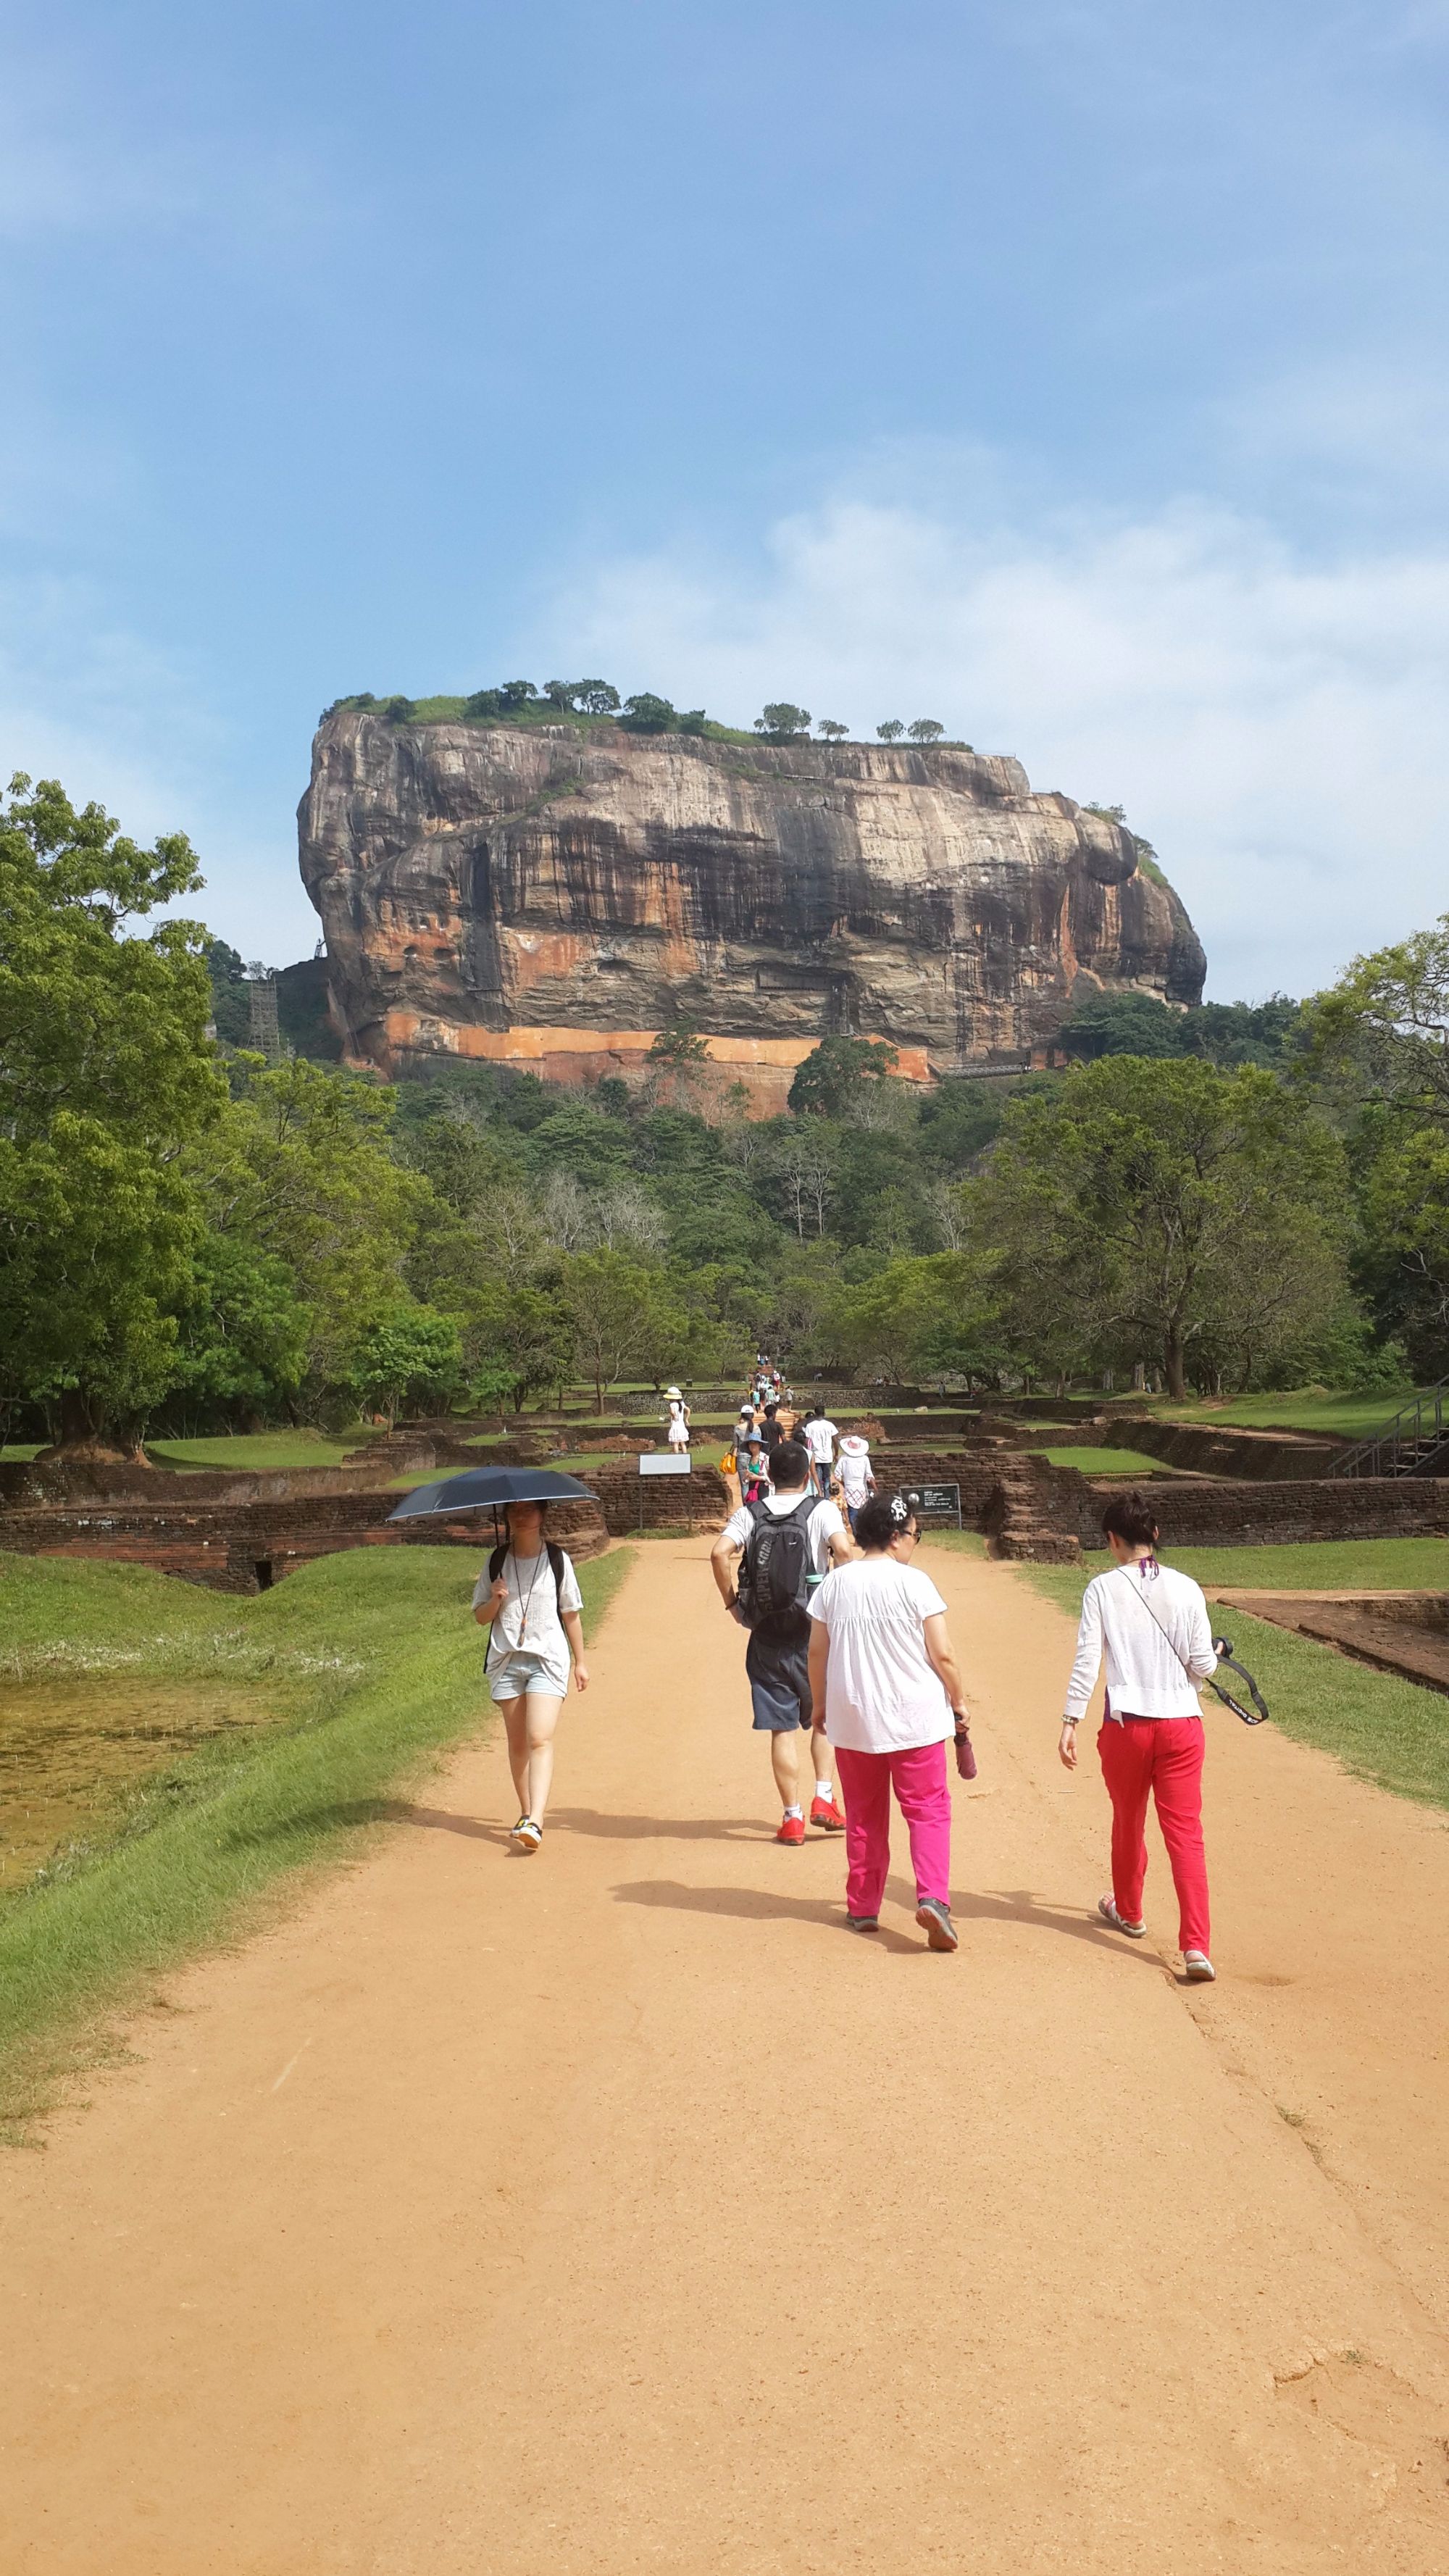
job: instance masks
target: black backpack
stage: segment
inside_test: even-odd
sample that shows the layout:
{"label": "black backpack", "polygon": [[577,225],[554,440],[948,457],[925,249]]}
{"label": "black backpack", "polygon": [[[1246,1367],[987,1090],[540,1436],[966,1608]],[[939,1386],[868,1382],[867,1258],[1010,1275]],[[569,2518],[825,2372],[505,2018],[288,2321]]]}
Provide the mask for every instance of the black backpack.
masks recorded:
{"label": "black backpack", "polygon": [[752,1630],[784,1637],[798,1632],[814,1582],[808,1532],[809,1515],[818,1507],[819,1496],[807,1494],[789,1514],[774,1515],[763,1500],[749,1505],[755,1525],[746,1544],[738,1579],[738,1605],[745,1625]]}

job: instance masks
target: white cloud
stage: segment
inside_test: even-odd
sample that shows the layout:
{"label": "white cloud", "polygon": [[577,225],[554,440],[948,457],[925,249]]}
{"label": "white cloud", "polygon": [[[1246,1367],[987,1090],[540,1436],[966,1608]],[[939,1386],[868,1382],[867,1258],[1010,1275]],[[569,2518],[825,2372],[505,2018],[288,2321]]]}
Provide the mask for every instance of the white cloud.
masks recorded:
{"label": "white cloud", "polygon": [[1088,512],[1012,524],[976,522],[975,479],[958,506],[912,509],[839,493],[773,527],[759,568],[746,576],[686,550],[604,562],[568,587],[527,648],[747,723],[767,697],[787,696],[868,735],[883,717],[929,715],[981,748],[1017,753],[1037,786],[1120,804],[1157,847],[1207,946],[1210,992],[1221,999],[1319,987],[1356,952],[1399,936],[1443,910],[1444,713],[1449,685],[1449,555],[1365,550],[1326,564],[1305,561],[1262,521],[1191,501],[1134,517]]}

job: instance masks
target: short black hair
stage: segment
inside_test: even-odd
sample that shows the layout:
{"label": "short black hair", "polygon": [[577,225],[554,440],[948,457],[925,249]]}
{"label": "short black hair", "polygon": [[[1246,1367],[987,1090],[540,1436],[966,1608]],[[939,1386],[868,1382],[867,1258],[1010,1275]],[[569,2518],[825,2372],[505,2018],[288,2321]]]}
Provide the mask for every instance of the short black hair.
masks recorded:
{"label": "short black hair", "polygon": [[915,1513],[916,1505],[913,1497],[892,1492],[875,1494],[858,1510],[855,1517],[854,1532],[858,1544],[867,1549],[882,1550],[908,1526]]}
{"label": "short black hair", "polygon": [[802,1444],[788,1440],[777,1444],[771,1454],[770,1467],[772,1480],[776,1487],[790,1490],[804,1485],[809,1475],[810,1463],[808,1453]]}
{"label": "short black hair", "polygon": [[1160,1527],[1150,1503],[1140,1491],[1133,1490],[1111,1497],[1104,1510],[1101,1524],[1104,1534],[1116,1536],[1128,1545],[1156,1547]]}
{"label": "short black hair", "polygon": [[811,1405],[807,1415],[807,1419],[814,1419],[821,1416],[823,1409],[818,1401]]}

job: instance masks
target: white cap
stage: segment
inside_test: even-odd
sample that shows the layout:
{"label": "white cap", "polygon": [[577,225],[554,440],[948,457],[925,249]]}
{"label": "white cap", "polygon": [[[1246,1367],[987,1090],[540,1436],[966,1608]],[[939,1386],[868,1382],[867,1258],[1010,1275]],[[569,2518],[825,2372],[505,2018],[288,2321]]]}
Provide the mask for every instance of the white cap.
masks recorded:
{"label": "white cap", "polygon": [[681,1392],[678,1386],[670,1386],[666,1391],[667,1398],[682,1400],[681,1396]]}

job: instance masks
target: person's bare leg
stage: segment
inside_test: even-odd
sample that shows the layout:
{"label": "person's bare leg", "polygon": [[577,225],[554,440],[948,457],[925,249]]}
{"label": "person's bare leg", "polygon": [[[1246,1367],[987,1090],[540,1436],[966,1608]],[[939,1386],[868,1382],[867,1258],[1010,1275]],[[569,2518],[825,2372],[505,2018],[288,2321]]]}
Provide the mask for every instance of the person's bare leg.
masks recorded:
{"label": "person's bare leg", "polygon": [[510,1771],[521,1814],[528,1814],[528,1771],[529,1765],[526,1720],[526,1703],[522,1695],[496,1704],[500,1709],[505,1727]]}
{"label": "person's bare leg", "polygon": [[776,1786],[784,1808],[799,1803],[797,1746],[798,1742],[798,1728],[774,1730],[770,1736],[771,1759]]}
{"label": "person's bare leg", "polygon": [[814,1782],[828,1781],[832,1784],[830,1794],[834,1798],[834,1772],[832,1751],[828,1737],[823,1726],[817,1726],[811,1731],[811,1753],[813,1764],[813,1778]]}
{"label": "person's bare leg", "polygon": [[524,1702],[527,1746],[525,1811],[541,1826],[551,1789],[554,1756],[553,1745],[554,1732],[563,1703],[562,1696],[529,1692]]}

